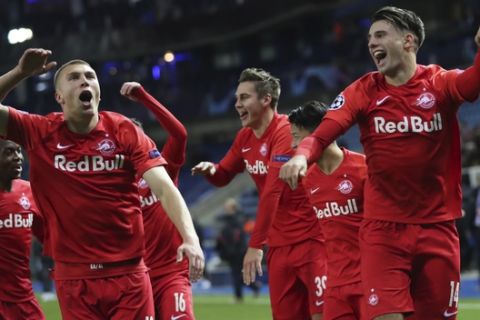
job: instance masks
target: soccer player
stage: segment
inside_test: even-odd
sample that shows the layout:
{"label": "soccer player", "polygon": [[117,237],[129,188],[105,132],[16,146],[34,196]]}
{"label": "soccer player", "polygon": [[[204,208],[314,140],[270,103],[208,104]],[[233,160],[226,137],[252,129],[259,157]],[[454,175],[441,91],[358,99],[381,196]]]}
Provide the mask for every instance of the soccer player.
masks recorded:
{"label": "soccer player", "polygon": [[[176,262],[176,250],[182,243],[181,236],[165,212],[161,204],[144,179],[140,178],[138,182],[145,233],[145,246],[146,252],[144,257],[145,263],[149,269],[149,274],[154,296],[156,319],[162,320],[179,319],[194,320],[191,285],[188,273],[188,262],[184,260],[180,262]],[[173,182],[178,185],[179,172],[185,161],[185,156],[187,141],[187,132],[185,128],[168,109],[148,93],[138,82],[127,82],[122,85],[120,93],[133,101],[142,103],[153,113],[158,121],[168,134],[167,139],[161,151],[162,156],[167,162],[165,168]]]}
{"label": "soccer player", "polygon": [[[474,101],[480,92],[480,53],[476,55],[473,65],[465,70],[446,70],[436,65],[417,65],[416,57],[425,35],[423,22],[414,12],[394,7],[383,7],[374,14],[368,36],[368,48],[378,71],[369,73],[354,82],[337,96],[325,118],[312,135],[302,141],[295,156],[281,168],[280,176],[293,188],[297,187],[299,177],[305,174],[308,162],[317,161],[327,146],[357,121],[359,125],[368,167],[368,177],[365,188],[365,218],[360,229],[360,242],[362,257],[362,277],[367,303],[368,319],[401,319],[413,313],[416,319],[454,319],[457,313],[460,273],[459,258],[459,242],[454,220],[461,216],[461,186],[460,137],[456,114],[459,107],[465,100]],[[474,38],[480,48],[480,28]]]}
{"label": "soccer player", "polygon": [[2,282],[0,288],[0,319],[46,319],[35,296],[32,287],[30,268],[30,250],[33,231],[40,241],[43,241],[42,220],[34,203],[29,182],[21,179],[23,157],[20,146],[11,141],[0,139],[0,245],[2,249],[0,253],[0,274],[2,274]]}
{"label": "soccer player", "polygon": [[[154,317],[154,308],[152,290],[146,267],[142,258],[144,254],[144,232],[136,176],[143,176],[182,236],[183,244],[178,248],[177,259],[182,260],[184,253],[188,256],[191,280],[198,280],[203,270],[204,260],[188,209],[183,199],[163,167],[166,163],[151,140],[128,118],[113,112],[99,112],[100,88],[95,72],[87,62],[80,60],[72,60],[58,69],[54,78],[55,98],[64,112],[45,116],[33,115],[0,105],[0,134],[22,145],[29,154],[31,185],[35,200],[47,223],[47,250],[52,253],[55,264],[54,278],[63,319],[144,319]],[[27,49],[13,69],[0,77],[0,100],[24,78],[52,69],[56,63],[47,61],[52,52],[42,49]]]}
{"label": "soccer player", "polygon": [[325,280],[325,253],[320,228],[312,207],[308,202],[304,188],[292,190],[282,181],[278,177],[280,166],[292,156],[290,128],[287,116],[278,114],[276,110],[280,93],[280,81],[262,69],[248,68],[241,73],[236,93],[236,109],[243,127],[236,136],[232,146],[223,159],[217,164],[210,162],[201,162],[192,168],[192,174],[204,174],[209,182],[217,186],[223,186],[229,183],[237,174],[247,170],[255,183],[260,197],[257,212],[256,222],[243,263],[243,277],[245,284],[249,285],[254,282],[257,274],[262,275],[261,263],[263,255],[262,247],[267,243],[269,247],[267,261],[271,306],[274,319],[290,319],[294,320],[305,319],[320,319],[323,308],[323,292]]}
{"label": "soccer player", "polygon": [[[325,245],[327,260],[327,286],[324,296],[324,319],[335,319],[350,320],[363,319],[364,303],[360,272],[360,249],[358,243],[358,234],[363,214],[363,195],[364,185],[367,175],[367,169],[364,155],[341,148],[334,142],[327,147],[319,160],[310,166],[303,181],[304,186],[310,201],[320,222],[325,241]],[[315,101],[310,101],[291,111],[289,115],[293,140],[293,147],[296,148],[302,139],[311,134],[322,120],[328,108],[325,104]]]}

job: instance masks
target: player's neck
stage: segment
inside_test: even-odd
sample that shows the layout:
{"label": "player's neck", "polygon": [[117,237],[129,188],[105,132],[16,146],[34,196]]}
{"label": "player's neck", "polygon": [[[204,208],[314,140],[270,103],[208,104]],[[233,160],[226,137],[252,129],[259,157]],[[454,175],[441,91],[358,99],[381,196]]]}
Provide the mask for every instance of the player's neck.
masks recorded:
{"label": "player's neck", "polygon": [[317,164],[320,168],[322,172],[328,175],[332,174],[341,164],[344,158],[344,154],[342,150],[338,146],[335,142],[331,143],[324,151],[321,157],[317,162]]}
{"label": "player's neck", "polygon": [[79,134],[86,134],[93,130],[96,126],[98,124],[99,118],[98,114],[95,115],[89,118],[81,119],[77,120],[69,119],[66,120],[68,129],[73,132]]}
{"label": "player's neck", "polygon": [[9,179],[7,180],[0,180],[0,191],[5,192],[10,192],[12,188],[12,181],[14,180]]}
{"label": "player's neck", "polygon": [[385,74],[385,78],[387,83],[393,86],[399,86],[403,85],[409,81],[415,74],[417,65],[416,60],[416,55],[411,53],[412,54],[407,55],[406,58],[396,70],[390,74]]}
{"label": "player's neck", "polygon": [[273,109],[269,108],[261,118],[258,124],[255,128],[251,127],[254,133],[257,138],[261,138],[265,132],[272,121],[274,116],[275,112]]}

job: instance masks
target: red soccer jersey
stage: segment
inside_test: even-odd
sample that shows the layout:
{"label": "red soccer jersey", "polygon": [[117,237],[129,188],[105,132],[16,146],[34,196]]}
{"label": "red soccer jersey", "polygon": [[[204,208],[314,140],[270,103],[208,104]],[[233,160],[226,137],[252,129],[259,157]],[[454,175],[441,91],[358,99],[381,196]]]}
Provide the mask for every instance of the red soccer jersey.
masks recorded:
{"label": "red soccer jersey", "polygon": [[[461,173],[459,128],[456,113],[463,100],[456,87],[455,80],[461,71],[455,70],[447,71],[436,65],[423,66],[419,64],[414,75],[406,84],[396,87],[389,85],[382,74],[375,72],[369,73],[346,88],[335,100],[325,118],[326,122],[336,123],[345,131],[356,122],[360,123],[361,139],[367,159],[368,171],[368,178],[365,188],[365,218],[375,219],[403,223],[432,223],[461,218]],[[322,123],[313,134],[318,139],[329,134],[322,131]],[[316,153],[319,149],[313,148],[312,153]]]}
{"label": "red soccer jersey", "polygon": [[358,233],[363,216],[363,197],[364,184],[367,177],[367,169],[364,155],[342,149],[345,157],[339,167],[331,174],[325,174],[316,163],[311,165],[303,181],[310,202],[313,206],[320,223],[325,240],[325,245],[327,256],[327,275],[328,287],[335,287],[360,281],[360,253]]}
{"label": "red soccer jersey", "polygon": [[150,168],[166,164],[152,141],[126,117],[110,112],[100,112],[98,125],[89,133],[82,135],[71,132],[68,128],[61,113],[53,113],[46,116],[32,115],[10,108],[7,137],[23,146],[29,154],[31,183],[36,202],[47,222],[49,247],[55,261],[67,263],[94,264],[127,260],[144,255],[144,233],[138,191],[135,174],[141,175]]}
{"label": "red soccer jersey", "polygon": [[322,239],[319,225],[302,185],[295,190],[291,190],[284,182],[279,179],[279,171],[282,164],[290,159],[293,152],[291,145],[292,141],[288,119],[286,115],[276,114],[261,138],[257,138],[251,128],[244,128],[240,130],[235,139],[231,148],[217,166],[215,175],[207,177],[209,181],[218,186],[226,185],[237,174],[242,172],[246,169],[254,181],[259,193],[259,201],[255,226],[249,243],[249,247],[261,248],[266,242],[268,236],[268,245],[272,247],[294,244],[310,238]]}
{"label": "red soccer jersey", "polygon": [[29,182],[17,179],[12,181],[12,189],[10,192],[0,191],[0,245],[2,249],[0,256],[0,272],[1,276],[0,295],[0,300],[10,302],[18,302],[30,300],[34,297],[31,280],[30,267],[29,265],[32,234],[34,223],[41,225],[41,221],[32,196]]}
{"label": "red soccer jersey", "polygon": [[[176,263],[176,256],[178,247],[183,243],[181,236],[163,208],[159,200],[151,191],[144,179],[139,179],[138,184],[145,231],[145,252],[144,259],[147,266],[151,269],[149,273],[151,277],[184,270],[188,270],[188,260],[184,259],[182,263]],[[187,141],[187,135],[186,130],[182,124],[159,102],[141,87],[136,91],[134,91],[135,97],[152,111],[159,122],[168,133],[168,137],[161,151],[162,156],[168,163],[165,168],[173,182],[178,186],[178,179],[181,168],[185,160],[185,153]]]}

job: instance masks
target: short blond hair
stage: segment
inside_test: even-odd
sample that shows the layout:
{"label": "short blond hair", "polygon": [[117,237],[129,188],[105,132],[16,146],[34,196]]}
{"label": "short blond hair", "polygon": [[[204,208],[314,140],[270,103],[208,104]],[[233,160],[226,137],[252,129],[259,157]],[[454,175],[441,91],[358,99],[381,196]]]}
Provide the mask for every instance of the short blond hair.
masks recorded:
{"label": "short blond hair", "polygon": [[62,71],[67,67],[71,65],[81,64],[84,65],[91,67],[91,65],[87,62],[83,60],[78,59],[74,59],[67,62],[58,68],[59,69],[55,72],[54,79],[54,86],[56,90],[57,86],[58,79]]}
{"label": "short blond hair", "polygon": [[271,97],[271,108],[276,110],[279,99],[281,90],[280,84],[280,80],[272,75],[268,72],[260,68],[247,68],[242,71],[239,78],[238,83],[247,82],[253,82],[256,91],[259,97],[264,98],[268,93]]}

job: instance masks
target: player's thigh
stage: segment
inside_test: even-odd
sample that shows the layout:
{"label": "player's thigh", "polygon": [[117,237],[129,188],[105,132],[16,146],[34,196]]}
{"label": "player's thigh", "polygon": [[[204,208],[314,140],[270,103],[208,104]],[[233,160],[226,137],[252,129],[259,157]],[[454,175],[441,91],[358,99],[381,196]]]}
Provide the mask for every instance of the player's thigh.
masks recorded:
{"label": "player's thigh", "polygon": [[[155,312],[154,309],[154,303],[152,289],[149,276],[147,272],[139,272],[125,275],[114,280],[114,283],[110,283],[112,290],[116,290],[118,288],[122,288],[119,298],[109,302],[112,306],[108,311],[108,318],[112,320],[130,319],[139,320],[153,320]],[[113,291],[111,297],[115,295]],[[108,279],[112,282],[113,279]]]}
{"label": "player's thigh", "polygon": [[415,227],[411,228],[407,225],[373,220],[367,220],[363,222],[359,235],[361,255],[361,270],[364,293],[366,301],[366,319],[371,319],[382,314],[399,313],[408,313],[414,310],[413,300],[410,293],[412,258],[418,231]]}
{"label": "player's thigh", "polygon": [[191,284],[188,278],[188,273],[177,273],[164,276],[154,277],[151,278],[154,295],[156,315],[158,320],[168,320],[176,318],[188,320],[194,320],[193,303]]}
{"label": "player's thigh", "polygon": [[55,280],[55,284],[58,302],[63,320],[102,319],[103,317],[100,310],[95,307],[98,300],[97,293],[100,289],[100,286],[95,286],[96,279],[89,280],[79,279],[73,280]]}
{"label": "player's thigh", "polygon": [[420,243],[420,252],[414,261],[412,293],[415,306],[415,319],[455,319],[458,305],[458,298],[460,282],[460,254],[459,239],[453,222],[447,222],[425,226]]}
{"label": "player's thigh", "polygon": [[0,301],[0,320],[20,319],[25,320],[45,320],[45,317],[37,300],[34,298],[29,300],[16,303],[6,302]]}
{"label": "player's thigh", "polygon": [[320,257],[319,259],[309,262],[302,266],[297,268],[297,273],[304,285],[307,291],[309,308],[310,314],[319,314],[323,313],[324,309],[324,293],[327,286],[326,266],[326,262],[324,257]]}
{"label": "player's thigh", "polygon": [[303,283],[297,275],[295,267],[289,259],[293,249],[290,245],[285,247],[270,248],[267,257],[268,272],[269,278],[268,280],[273,319],[278,320],[296,320],[309,319],[310,315],[308,301],[308,292]]}
{"label": "player's thigh", "polygon": [[363,288],[360,282],[359,282],[331,288],[327,288],[325,296],[324,319],[346,320],[349,319],[364,319],[365,300],[363,298]]}

